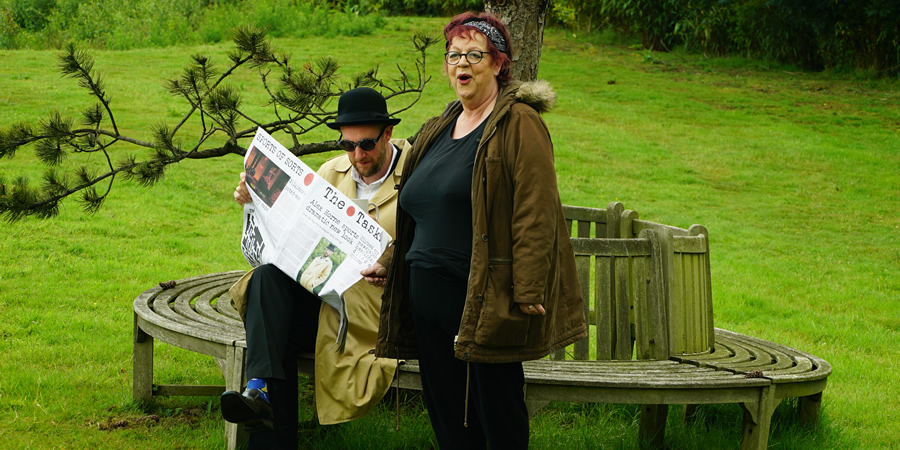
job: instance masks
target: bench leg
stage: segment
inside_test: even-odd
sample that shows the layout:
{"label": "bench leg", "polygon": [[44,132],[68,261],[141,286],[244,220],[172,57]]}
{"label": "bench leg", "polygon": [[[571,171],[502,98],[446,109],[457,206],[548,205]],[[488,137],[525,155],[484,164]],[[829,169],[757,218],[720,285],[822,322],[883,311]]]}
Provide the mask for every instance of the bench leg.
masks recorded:
{"label": "bench leg", "polygon": [[225,448],[229,450],[233,450],[239,448],[243,446],[239,435],[241,430],[243,429],[243,425],[231,423],[226,421],[225,424]]}
{"label": "bench leg", "polygon": [[[234,390],[240,392],[246,382],[246,374],[245,370],[246,364],[246,349],[239,347],[230,347],[226,353],[224,374],[225,378],[226,390]],[[246,447],[248,439],[248,435],[244,429],[243,425],[236,424],[225,421],[225,439],[226,449],[233,450],[233,449]]]}
{"label": "bench leg", "polygon": [[774,387],[764,387],[760,395],[760,400],[757,402],[742,403],[741,405],[744,410],[743,429],[743,437],[741,443],[741,449],[744,450],[752,449],[757,450],[763,450],[767,448],[768,441],[771,425],[771,417],[780,400],[774,398]]}
{"label": "bench leg", "polygon": [[550,402],[546,400],[536,400],[532,398],[529,394],[529,388],[528,384],[525,384],[524,389],[524,394],[526,406],[528,413],[529,418],[532,418],[537,412],[548,404]]}
{"label": "bench leg", "polygon": [[549,401],[543,400],[528,400],[526,397],[526,406],[528,413],[529,418],[532,418],[535,414],[549,403]]}
{"label": "bench leg", "polygon": [[657,449],[664,448],[664,436],[668,409],[668,405],[641,405],[639,431],[640,449]]}
{"label": "bench leg", "polygon": [[822,398],[822,392],[808,396],[798,398],[799,419],[802,425],[814,428],[818,425],[818,421],[819,417]]}
{"label": "bench leg", "polygon": [[139,318],[135,312],[134,317],[133,344],[133,377],[132,394],[134,402],[148,402],[152,400],[153,366],[153,349],[154,341],[153,337],[145,333],[139,326]]}

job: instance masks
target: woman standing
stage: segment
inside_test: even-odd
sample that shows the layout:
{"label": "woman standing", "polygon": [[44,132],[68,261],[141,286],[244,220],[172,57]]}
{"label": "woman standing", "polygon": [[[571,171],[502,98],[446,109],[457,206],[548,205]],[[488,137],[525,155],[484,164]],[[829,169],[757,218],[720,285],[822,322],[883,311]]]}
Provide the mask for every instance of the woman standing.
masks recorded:
{"label": "woman standing", "polygon": [[551,141],[546,125],[538,114],[550,108],[556,96],[545,83],[523,84],[512,80],[509,69],[511,51],[509,36],[501,22],[493,15],[467,13],[456,17],[443,29],[446,40],[445,70],[458,98],[438,117],[432,118],[423,127],[408,158],[400,189],[396,240],[380,262],[363,272],[372,284],[386,284],[376,356],[419,360],[426,405],[440,448],[526,448],[528,443],[528,415],[524,400],[524,379],[521,361],[540,358],[587,335],[582,300],[556,182]]}

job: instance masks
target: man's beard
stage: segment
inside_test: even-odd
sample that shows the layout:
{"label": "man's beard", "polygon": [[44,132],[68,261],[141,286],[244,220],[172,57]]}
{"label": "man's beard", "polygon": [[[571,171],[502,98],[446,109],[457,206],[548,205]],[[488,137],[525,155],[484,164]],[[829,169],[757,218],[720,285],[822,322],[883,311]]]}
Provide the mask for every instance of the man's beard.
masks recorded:
{"label": "man's beard", "polygon": [[388,148],[385,148],[381,153],[380,160],[372,160],[368,173],[365,173],[359,170],[357,166],[357,170],[362,177],[368,177],[376,174],[383,168],[387,161],[388,152]]}

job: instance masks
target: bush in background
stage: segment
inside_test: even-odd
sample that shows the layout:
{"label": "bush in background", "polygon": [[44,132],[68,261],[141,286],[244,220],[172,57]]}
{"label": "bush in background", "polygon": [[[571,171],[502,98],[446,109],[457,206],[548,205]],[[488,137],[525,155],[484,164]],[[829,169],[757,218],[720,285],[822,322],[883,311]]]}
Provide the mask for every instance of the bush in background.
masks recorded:
{"label": "bush in background", "polygon": [[210,43],[230,39],[230,31],[236,23],[248,22],[259,27],[267,27],[271,37],[344,36],[355,36],[368,34],[375,28],[384,26],[385,21],[377,10],[368,10],[318,1],[276,0],[268,0],[264,2],[248,2],[232,1],[208,8],[205,12],[205,24],[200,30],[202,41]]}
{"label": "bush in background", "polygon": [[93,47],[119,50],[146,47],[160,47],[181,44],[214,43],[230,39],[232,29],[240,25],[253,25],[267,28],[272,37],[303,37],[311,35],[329,36],[366,34],[376,27],[385,25],[384,19],[378,14],[315,0],[267,0],[263,1],[215,0],[100,0],[89,2],[77,0],[6,0],[0,3],[0,48],[59,48],[70,40]]}
{"label": "bush in background", "polygon": [[10,3],[10,14],[18,27],[25,30],[32,32],[42,30],[47,23],[47,17],[55,6],[56,0],[12,0]]}
{"label": "bush in background", "polygon": [[18,38],[20,28],[15,20],[15,18],[12,10],[5,7],[5,5],[0,4],[0,48],[6,49],[19,47]]}
{"label": "bush in background", "polygon": [[798,0],[599,0],[600,22],[620,32],[639,37],[647,49],[667,50],[680,45],[689,50],[717,54],[742,54],[753,57],[771,58],[780,62],[798,65],[808,70],[832,69],[842,71],[857,69],[872,71],[883,76],[897,76],[900,72],[900,3],[895,0],[849,0],[838,2]]}
{"label": "bush in background", "polygon": [[549,18],[549,22],[577,31],[592,32],[598,30],[606,23],[601,14],[601,6],[599,2],[588,2],[576,0],[553,0],[550,5]]}
{"label": "bush in background", "polygon": [[[639,38],[646,49],[663,50],[678,48],[714,55],[736,54],[794,64],[808,70],[869,71],[881,76],[900,76],[900,0],[849,0],[839,1],[772,0],[552,0],[548,22],[579,31],[592,32],[604,29]],[[382,15],[451,16],[466,10],[483,9],[482,0],[96,0],[88,2],[77,0],[0,0],[0,48],[59,48],[67,41],[77,41],[98,48],[120,49],[181,44],[213,43],[229,39],[233,27],[244,24],[268,27],[271,36],[360,35],[385,24]]]}
{"label": "bush in background", "polygon": [[484,9],[484,2],[481,0],[362,0],[354,3],[359,3],[365,8],[384,11],[391,14],[398,15],[431,16],[452,16],[467,11],[480,11]]}

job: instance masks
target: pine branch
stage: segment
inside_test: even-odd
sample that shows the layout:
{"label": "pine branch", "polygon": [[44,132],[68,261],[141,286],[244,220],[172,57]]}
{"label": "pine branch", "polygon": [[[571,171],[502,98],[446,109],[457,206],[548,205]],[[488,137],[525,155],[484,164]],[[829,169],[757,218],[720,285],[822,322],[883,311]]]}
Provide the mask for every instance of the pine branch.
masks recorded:
{"label": "pine branch", "polygon": [[[231,154],[244,155],[248,143],[260,127],[271,134],[282,132],[288,134],[294,142],[289,151],[299,156],[339,149],[336,141],[301,144],[299,137],[327,123],[335,117],[334,100],[343,93],[338,80],[339,63],[332,58],[321,58],[294,68],[285,54],[276,55],[263,29],[241,28],[234,33],[235,48],[228,55],[230,65],[220,74],[210,59],[202,55],[194,55],[179,77],[166,81],[167,92],[184,100],[188,110],[173,128],[161,121],[150,129],[151,141],[123,135],[119,131],[102,78],[95,72],[93,56],[69,44],[59,58],[59,69],[64,77],[75,79],[80,87],[87,89],[97,101],[82,110],[77,129],[75,120],[53,113],[35,125],[21,123],[0,130],[0,159],[14,157],[19,149],[32,145],[37,157],[47,168],[39,187],[32,187],[23,176],[8,182],[0,176],[0,217],[12,222],[29,216],[48,218],[58,214],[60,202],[77,192],[82,207],[88,214],[98,211],[110,194],[118,176],[147,187],[163,179],[167,168],[186,159],[207,159]],[[388,82],[380,78],[377,67],[353,76],[348,87],[371,86],[381,89],[387,98],[412,95],[412,100],[394,115],[409,108],[418,101],[429,79],[425,75],[425,50],[438,39],[418,34],[413,37],[413,44],[419,54],[414,75],[398,65],[400,76]],[[262,91],[268,96],[271,115],[250,116],[242,107],[242,92],[225,82],[242,67],[258,73]],[[67,173],[62,170],[62,162],[83,153],[103,154],[106,167],[100,170],[80,166]],[[191,143],[186,145],[177,137],[187,122],[200,124],[197,135],[186,137]],[[123,155],[113,162],[113,152],[122,153],[124,147],[133,147],[143,151],[145,156]],[[273,69],[281,72],[276,86],[269,86],[268,78]],[[212,146],[208,144],[215,136],[224,137],[224,143]]]}
{"label": "pine branch", "polygon": [[0,129],[0,158],[7,157],[11,158],[15,156],[16,149],[36,141],[39,139],[34,133],[33,129],[30,125],[24,124],[13,124],[8,131]]}
{"label": "pine branch", "polygon": [[101,103],[105,109],[112,125],[114,132],[118,135],[118,128],[109,105],[110,99],[107,97],[101,77],[100,77],[93,72],[94,58],[82,50],[78,50],[73,43],[68,43],[65,48],[65,53],[60,56],[59,69],[64,76],[77,79],[80,86],[89,90]]}

